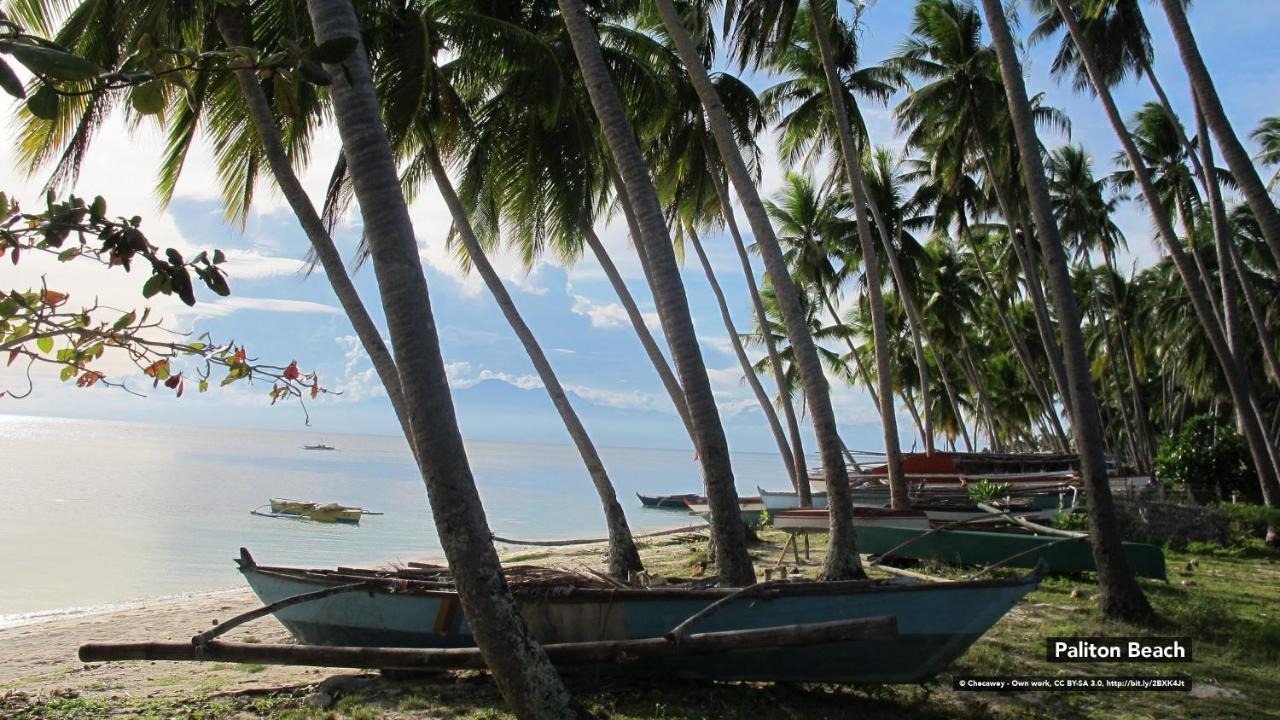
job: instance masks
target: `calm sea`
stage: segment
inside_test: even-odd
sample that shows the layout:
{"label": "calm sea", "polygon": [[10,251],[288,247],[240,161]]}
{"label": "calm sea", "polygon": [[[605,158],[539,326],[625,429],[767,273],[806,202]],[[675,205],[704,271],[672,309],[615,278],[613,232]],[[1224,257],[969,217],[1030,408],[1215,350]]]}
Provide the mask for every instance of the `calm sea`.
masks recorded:
{"label": "calm sea", "polygon": [[[240,583],[232,559],[243,545],[262,563],[319,567],[442,558],[422,483],[402,437],[326,433],[323,439],[337,451],[304,451],[301,446],[321,439],[315,433],[167,426],[134,423],[0,416],[0,509],[0,627],[144,599],[237,587]],[[573,447],[469,441],[467,450],[492,530],[499,535],[521,539],[601,537],[605,530],[596,495]],[[637,531],[677,526],[694,520],[685,513],[642,509],[634,492],[696,492],[701,485],[699,467],[689,451],[600,448],[632,527]],[[257,517],[249,513],[273,497],[334,501],[386,513],[349,527]],[[739,490],[753,495],[757,485],[781,490],[787,484],[776,455],[735,454],[733,460]]]}

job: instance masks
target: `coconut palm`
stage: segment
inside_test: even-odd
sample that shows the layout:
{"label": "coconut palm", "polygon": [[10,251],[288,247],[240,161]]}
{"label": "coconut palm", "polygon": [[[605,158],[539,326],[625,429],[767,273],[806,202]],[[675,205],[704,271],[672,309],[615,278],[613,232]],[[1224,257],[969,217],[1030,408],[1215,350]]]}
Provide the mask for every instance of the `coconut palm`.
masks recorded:
{"label": "coconut palm", "polygon": [[[1103,82],[1091,55],[1085,48],[1080,28],[1073,11],[1066,5],[1065,0],[1055,0],[1085,64],[1095,91],[1101,100],[1153,216],[1164,244],[1185,284],[1190,299],[1226,378],[1236,410],[1238,423],[1249,447],[1261,484],[1263,497],[1270,506],[1280,506],[1280,484],[1277,480],[1278,465],[1273,446],[1267,442],[1249,377],[1233,353],[1223,328],[1215,314],[1212,301],[1196,278],[1197,270],[1182,248],[1174,231],[1170,212],[1162,203],[1159,191],[1136,143],[1124,125],[1109,89]],[[1271,543],[1280,542],[1276,528],[1269,528],[1268,539]],[[1176,3],[1165,3],[1167,10]],[[1203,88],[1197,87],[1197,98]],[[1265,227],[1265,222],[1259,218],[1259,224]]]}
{"label": "coconut palm", "polygon": [[656,5],[664,27],[685,66],[702,105],[729,179],[737,193],[757,242],[769,277],[777,294],[805,387],[811,420],[818,439],[831,504],[830,549],[824,565],[823,576],[833,580],[863,576],[852,525],[852,505],[848,497],[847,474],[826,379],[812,338],[805,324],[798,293],[786,270],[782,253],[749,169],[741,154],[723,105],[697,46],[671,0],[657,0]]}
{"label": "coconut palm", "polygon": [[[1261,150],[1254,158],[1265,166],[1280,166],[1280,117],[1273,116],[1264,118],[1256,129],[1249,136],[1260,144]],[[1274,189],[1280,181],[1280,170],[1277,171],[1268,184],[1268,189]]]}
{"label": "coconut palm", "polygon": [[362,214],[400,376],[413,379],[403,385],[419,459],[440,538],[475,640],[506,699],[517,713],[530,717],[566,717],[574,712],[574,702],[541,647],[536,644],[521,617],[503,576],[454,415],[416,240],[382,118],[354,11],[345,0],[309,0],[308,6],[317,42],[355,43],[355,51],[340,65],[328,66],[335,77],[331,92],[335,119],[342,138],[354,194]]}
{"label": "coconut palm", "polygon": [[639,254],[647,259],[649,276],[663,329],[681,381],[695,433],[695,445],[704,470],[704,482],[711,507],[717,564],[720,575],[727,583],[746,585],[754,582],[754,571],[746,549],[743,525],[732,520],[740,515],[724,433],[700,351],[671,242],[654,184],[602,54],[599,40],[582,0],[557,0],[585,84],[638,223],[641,242]]}
{"label": "coconut palm", "polygon": [[1073,402],[1072,424],[1081,461],[1081,471],[1087,494],[1093,552],[1098,574],[1104,613],[1110,617],[1140,620],[1151,617],[1152,611],[1123,553],[1117,520],[1108,482],[1101,423],[1085,354],[1079,313],[1067,269],[1065,252],[1054,215],[1035,127],[1031,103],[1027,95],[1021,66],[1001,0],[981,0],[998,58],[1028,194],[1049,277],[1049,283],[1060,320],[1061,338]]}

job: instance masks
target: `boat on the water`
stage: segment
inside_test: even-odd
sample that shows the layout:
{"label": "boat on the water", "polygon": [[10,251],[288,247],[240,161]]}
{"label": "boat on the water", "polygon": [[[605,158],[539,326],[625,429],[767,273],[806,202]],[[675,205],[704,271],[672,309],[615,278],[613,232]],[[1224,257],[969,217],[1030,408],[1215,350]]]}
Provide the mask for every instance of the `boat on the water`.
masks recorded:
{"label": "boat on the water", "polygon": [[308,450],[316,450],[329,451],[336,450],[335,446],[328,445],[324,441],[314,444],[308,444],[303,446],[303,449]]}
{"label": "boat on the water", "polygon": [[[699,632],[733,631],[894,616],[897,630],[893,637],[824,643],[800,647],[747,650],[726,654],[642,660],[591,669],[715,680],[869,683],[920,683],[940,673],[1036,586],[1040,574],[1033,572],[1019,579],[970,582],[924,583],[901,579],[779,584],[728,602],[696,624]],[[320,570],[260,566],[242,549],[238,569],[264,604],[345,585],[358,589],[276,609],[274,615],[300,643],[331,646],[444,648],[475,646],[470,629],[444,569]],[[510,582],[521,612],[532,634],[540,643],[555,643],[659,638],[711,604],[736,592],[736,588],[627,588],[576,585],[559,576],[540,583]]]}
{"label": "boat on the water", "polygon": [[[742,520],[745,524],[752,526],[759,526],[767,509],[762,499],[758,497],[739,497],[738,502]],[[686,500],[685,504],[689,511],[706,519],[710,519],[711,512],[708,500],[704,497],[697,496],[693,499]]]}
{"label": "boat on the water", "polygon": [[292,500],[280,498],[272,498],[270,502],[271,512],[277,514],[306,517],[312,521],[326,523],[343,523],[358,524],[361,517],[368,512],[361,508],[344,506],[337,503],[323,503]]}
{"label": "boat on the water", "polygon": [[[897,511],[887,509],[854,507],[853,512],[853,525],[860,531],[864,528],[872,526],[890,526],[929,529],[931,520],[926,514],[917,510],[905,510]],[[828,508],[806,508],[782,510],[775,513],[771,511],[773,528],[783,530],[825,530],[829,528],[830,514]]]}
{"label": "boat on the water", "polygon": [[[950,565],[987,566],[999,563],[1008,567],[1032,568],[1043,562],[1047,572],[1062,574],[1096,571],[1092,549],[1086,536],[1075,538],[1014,532],[1001,532],[960,529],[935,531],[919,528],[873,525],[858,529],[857,540],[859,552],[880,555],[892,552],[893,557],[937,562]],[[1124,541],[1123,550],[1136,576],[1167,580],[1165,560],[1160,546]]]}
{"label": "boat on the water", "polygon": [[686,501],[690,500],[697,501],[702,497],[696,494],[686,494],[664,495],[649,496],[636,493],[644,507],[649,508],[683,510],[687,510]]}

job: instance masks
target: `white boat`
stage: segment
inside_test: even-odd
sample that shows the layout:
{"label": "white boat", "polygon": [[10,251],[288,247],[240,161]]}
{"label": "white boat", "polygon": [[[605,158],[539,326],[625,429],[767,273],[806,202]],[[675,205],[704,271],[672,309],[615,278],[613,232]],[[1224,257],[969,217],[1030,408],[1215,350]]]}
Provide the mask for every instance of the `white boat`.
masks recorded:
{"label": "white boat", "polygon": [[[901,511],[865,508],[854,508],[853,524],[855,528],[876,526],[929,529],[930,521],[925,513],[912,510]],[[807,508],[801,509],[784,510],[772,515],[772,523],[775,528],[785,530],[825,530],[829,528],[829,508]]]}

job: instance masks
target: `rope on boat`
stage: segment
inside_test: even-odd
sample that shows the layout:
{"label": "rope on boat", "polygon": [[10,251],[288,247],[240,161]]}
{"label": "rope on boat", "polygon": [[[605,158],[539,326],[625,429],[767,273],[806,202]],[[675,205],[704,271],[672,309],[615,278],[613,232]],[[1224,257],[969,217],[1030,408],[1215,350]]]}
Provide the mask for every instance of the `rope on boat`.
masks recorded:
{"label": "rope on boat", "polygon": [[[492,541],[504,544],[525,546],[548,547],[558,547],[575,545],[607,543],[610,538],[595,538],[556,540],[519,540],[506,538],[491,534]],[[652,532],[640,535],[634,535],[633,538],[641,538],[654,537],[685,532],[695,532],[707,530],[706,525],[689,525]]]}

